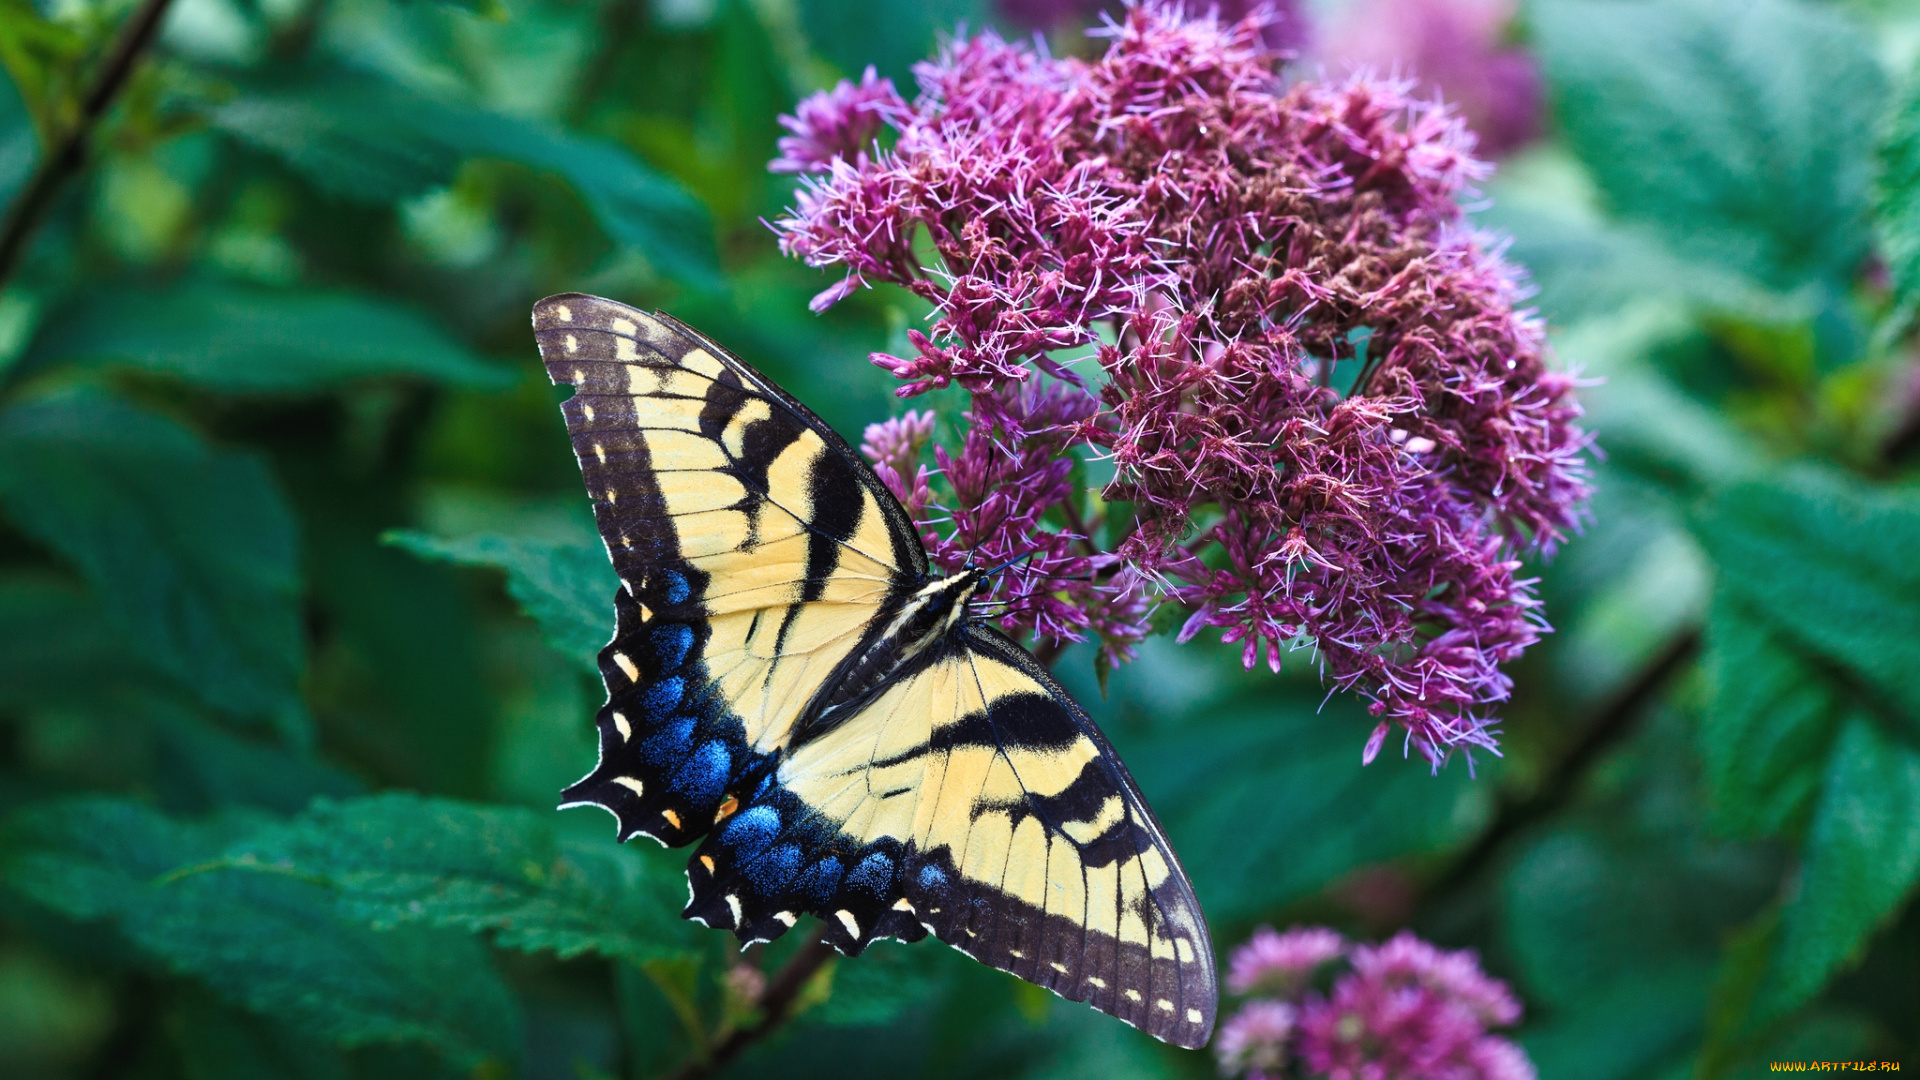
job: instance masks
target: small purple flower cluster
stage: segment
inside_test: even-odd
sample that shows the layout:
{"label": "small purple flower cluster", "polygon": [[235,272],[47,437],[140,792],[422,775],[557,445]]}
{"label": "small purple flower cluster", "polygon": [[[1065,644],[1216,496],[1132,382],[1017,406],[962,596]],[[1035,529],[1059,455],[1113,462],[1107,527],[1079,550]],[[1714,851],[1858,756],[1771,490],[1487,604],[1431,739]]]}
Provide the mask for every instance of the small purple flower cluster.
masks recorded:
{"label": "small purple flower cluster", "polygon": [[[824,308],[871,282],[894,282],[934,306],[928,332],[909,331],[912,356],[874,355],[909,395],[957,384],[973,397],[960,449],[934,448],[935,469],[924,471],[899,448],[926,441],[920,416],[870,430],[868,444],[944,567],[1031,555],[995,587],[1008,629],[1055,642],[1098,635],[1111,663],[1128,657],[1160,600],[1188,609],[1182,641],[1210,626],[1277,671],[1284,651],[1310,647],[1336,685],[1365,693],[1380,721],[1363,757],[1372,760],[1394,722],[1436,767],[1455,747],[1495,747],[1486,713],[1510,688],[1501,670],[1544,630],[1519,556],[1551,546],[1576,524],[1586,490],[1572,379],[1545,367],[1541,326],[1518,308],[1514,274],[1463,222],[1456,196],[1484,172],[1457,117],[1396,81],[1282,84],[1258,16],[1229,25],[1153,3],[1128,8],[1101,60],[1055,59],[989,34],[953,43],[917,71],[921,94],[911,105],[871,76],[803,102],[776,166],[804,173],[796,207],[776,224],[785,253],[848,273],[814,302]],[[1074,460],[1110,459],[1116,474],[1096,498],[1076,490]],[[894,131],[891,148],[873,139],[877,121]],[[937,508],[930,479],[952,500]]]}
{"label": "small purple flower cluster", "polygon": [[1487,1030],[1517,1023],[1521,1008],[1504,984],[1483,974],[1472,952],[1444,952],[1406,932],[1379,946],[1350,944],[1334,930],[1303,927],[1281,934],[1264,927],[1232,956],[1229,986],[1235,993],[1255,996],[1225,1023],[1214,1045],[1224,1075],[1260,1080],[1323,1076],[1334,1080],[1535,1080],[1536,1071],[1519,1046]]}

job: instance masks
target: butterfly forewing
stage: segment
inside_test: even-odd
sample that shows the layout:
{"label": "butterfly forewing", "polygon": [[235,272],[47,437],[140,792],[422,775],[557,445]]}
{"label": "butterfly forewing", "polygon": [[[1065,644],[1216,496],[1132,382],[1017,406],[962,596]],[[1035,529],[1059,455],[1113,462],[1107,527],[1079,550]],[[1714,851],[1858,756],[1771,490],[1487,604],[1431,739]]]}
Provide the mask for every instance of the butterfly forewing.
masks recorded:
{"label": "butterfly forewing", "polygon": [[[1213,1026],[1217,989],[1211,944],[1191,887],[1138,790],[1098,729],[1024,649],[979,621],[964,620],[933,648],[906,653],[885,629],[929,578],[925,552],[899,504],[849,446],[802,405],[710,340],[672,320],[594,297],[564,294],[539,303],[533,321],[549,373],[578,391],[563,407],[601,530],[624,586],[616,595],[616,635],[600,659],[610,698],[600,714],[601,762],[565,797],[614,811],[624,838],[642,833],[675,845],[706,836],[689,865],[689,916],[753,940],[775,938],[807,914],[820,917],[828,940],[852,955],[880,936],[916,941],[930,932],[969,955],[1185,1046],[1203,1046]],[[897,654],[908,659],[826,724],[809,705],[827,701],[860,659]]]}
{"label": "butterfly forewing", "polygon": [[570,801],[602,804],[620,816],[623,837],[638,832],[679,843],[703,834],[742,778],[785,744],[808,697],[860,643],[898,588],[922,575],[922,551],[897,544],[891,495],[862,483],[859,463],[845,443],[746,366],[670,321],[598,298],[569,295],[547,299],[534,309],[536,335],[551,377],[578,389],[562,406],[602,534],[624,587],[616,599],[617,634],[600,659],[610,698],[600,717],[602,761],[594,773],[568,791]]}

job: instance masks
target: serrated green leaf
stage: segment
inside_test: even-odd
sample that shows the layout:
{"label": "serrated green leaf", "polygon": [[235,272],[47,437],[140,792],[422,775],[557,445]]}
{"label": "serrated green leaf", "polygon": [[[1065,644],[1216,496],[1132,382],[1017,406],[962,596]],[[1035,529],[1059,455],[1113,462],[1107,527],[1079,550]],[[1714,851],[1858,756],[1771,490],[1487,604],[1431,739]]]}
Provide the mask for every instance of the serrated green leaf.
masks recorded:
{"label": "serrated green leaf", "polygon": [[1920,561],[1911,556],[1920,549],[1920,494],[1877,491],[1832,472],[1799,467],[1776,479],[1738,484],[1725,491],[1700,514],[1695,529],[1719,569],[1721,587],[1768,621],[1776,633],[1859,685],[1879,704],[1920,733],[1920,681],[1911,676],[1920,669]]}
{"label": "serrated green leaf", "polygon": [[611,598],[620,585],[603,547],[582,543],[483,534],[458,538],[441,538],[410,530],[388,532],[386,541],[422,557],[466,565],[495,567],[506,571],[508,592],[540,626],[549,644],[597,676],[597,655],[611,637]]}
{"label": "serrated green leaf", "polygon": [[388,83],[365,79],[332,79],[292,87],[254,90],[212,112],[212,123],[236,137],[277,156],[319,186],[347,198],[387,202],[451,183],[456,165],[468,159],[507,160],[562,177],[574,188],[615,243],[637,250],[669,276],[702,289],[722,288],[711,221],[704,205],[680,184],[650,168],[622,146],[570,133],[533,121],[424,97]]}
{"label": "serrated green leaf", "polygon": [[291,513],[266,467],[251,455],[214,447],[172,421],[104,396],[79,394],[14,406],[0,414],[0,500],[17,526],[71,561],[86,578],[109,619],[129,641],[139,641],[143,659],[193,689],[208,705],[234,716],[272,719],[287,735],[301,735],[306,720],[297,686],[305,663],[296,536]]}
{"label": "serrated green leaf", "polygon": [[168,970],[200,980],[225,999],[340,1046],[421,1041],[466,1064],[517,1056],[519,1020],[512,998],[489,964],[483,948],[467,936],[417,926],[379,932],[341,919],[330,888],[292,874],[235,868],[220,858],[226,847],[261,825],[260,819],[235,817],[200,824],[171,821],[133,802],[89,798],[26,812],[9,824],[3,873],[6,884],[44,906],[76,919],[110,921],[146,957]]}
{"label": "serrated green leaf", "polygon": [[343,911],[380,928],[414,924],[491,932],[498,945],[526,951],[550,950],[565,958],[592,951],[637,963],[684,953],[694,930],[678,916],[686,892],[681,858],[607,843],[568,841],[556,837],[549,814],[395,794],[339,802],[321,801],[294,822],[265,830],[233,846],[225,857],[279,869],[330,884]]}
{"label": "serrated green leaf", "polygon": [[1891,733],[1920,733],[1920,691],[1910,676],[1920,666],[1920,570],[1910,558],[1920,540],[1920,499],[1911,492],[1876,491],[1837,474],[1802,467],[1774,479],[1734,485],[1696,514],[1695,528],[1719,568],[1720,586],[1707,666],[1714,676],[1702,737],[1709,781],[1725,823],[1755,833],[1786,831],[1809,814],[1799,883],[1782,911],[1779,934],[1746,1022],[1723,1019],[1719,1026],[1740,1036],[1809,1002],[1900,906],[1920,873],[1920,754]]}
{"label": "serrated green leaf", "polygon": [[1907,83],[1888,123],[1879,148],[1879,171],[1875,187],[1875,230],[1899,297],[1910,304],[1920,301],[1920,67],[1908,75]]}
{"label": "serrated green leaf", "polygon": [[1625,4],[1591,0],[1545,0],[1531,8],[1530,20],[1563,131],[1616,212],[1659,228],[1679,249],[1777,284],[1848,280],[1867,247],[1872,151],[1887,87],[1869,43],[1837,8],[1790,0],[1698,0]]}
{"label": "serrated green leaf", "polygon": [[1841,967],[1858,958],[1872,933],[1892,917],[1920,880],[1920,751],[1887,737],[1872,720],[1856,715],[1842,729],[1827,767],[1824,788],[1809,833],[1798,887],[1782,910],[1779,945],[1755,1011],[1762,1017],[1781,1016],[1811,999]]}
{"label": "serrated green leaf", "polygon": [[1705,666],[1711,691],[1699,731],[1707,789],[1716,825],[1732,833],[1756,837],[1778,835],[1804,823],[1819,792],[1830,743],[1839,726],[1842,703],[1801,656],[1772,633],[1750,608],[1730,596],[1720,597],[1709,614]]}
{"label": "serrated green leaf", "polygon": [[268,290],[210,283],[190,283],[163,290],[106,289],[79,294],[46,315],[21,364],[23,370],[38,370],[69,362],[100,362],[176,378],[200,387],[227,392],[288,394],[309,393],[372,377],[407,376],[478,388],[497,388],[513,381],[507,370],[484,363],[432,322],[411,310],[375,298],[338,292]]}

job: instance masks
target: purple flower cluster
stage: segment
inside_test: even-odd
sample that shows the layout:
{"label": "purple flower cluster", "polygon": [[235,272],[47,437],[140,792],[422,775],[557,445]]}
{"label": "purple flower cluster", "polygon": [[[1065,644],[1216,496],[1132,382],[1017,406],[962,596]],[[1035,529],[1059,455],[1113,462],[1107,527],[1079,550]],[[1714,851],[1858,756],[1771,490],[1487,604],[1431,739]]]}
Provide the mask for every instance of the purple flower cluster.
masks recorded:
{"label": "purple flower cluster", "polygon": [[1444,952],[1406,932],[1379,946],[1350,944],[1334,930],[1302,927],[1283,934],[1264,927],[1233,955],[1229,985],[1236,993],[1258,995],[1225,1023],[1214,1045],[1225,1075],[1261,1080],[1322,1076],[1335,1080],[1535,1080],[1535,1069],[1519,1047],[1487,1030],[1517,1023],[1522,1010],[1504,984],[1483,974],[1472,952]]}
{"label": "purple flower cluster", "polygon": [[[889,463],[890,481],[921,520],[941,566],[1032,555],[996,587],[1010,629],[1055,641],[1097,635],[1116,664],[1145,633],[1152,604],[1169,599],[1188,610],[1182,641],[1209,627],[1278,671],[1284,651],[1310,647],[1334,684],[1365,693],[1380,721],[1364,757],[1371,761],[1394,722],[1436,767],[1455,747],[1494,746],[1486,713],[1510,688],[1501,670],[1544,630],[1519,556],[1551,546],[1576,524],[1586,489],[1572,380],[1545,367],[1541,326],[1519,309],[1514,273],[1463,223],[1456,196],[1484,171],[1457,116],[1390,80],[1282,84],[1258,16],[1228,26],[1160,4],[1128,8],[1101,60],[1055,59],[989,35],[956,42],[917,70],[921,94],[908,106],[884,83],[845,84],[802,104],[781,163],[804,171],[796,207],[775,225],[786,253],[848,274],[815,301],[825,307],[871,281],[894,282],[934,305],[933,319],[908,356],[874,355],[909,395],[957,384],[973,397],[960,449],[935,448],[935,469],[907,477],[911,462]],[[1095,499],[1074,484],[1074,460],[1108,459],[1116,473]],[[871,116],[893,129],[892,147],[846,142]],[[952,498],[937,505],[929,479]]]}
{"label": "purple flower cluster", "polygon": [[836,159],[845,159],[865,164],[865,152],[890,118],[908,109],[889,79],[880,79],[872,66],[867,67],[859,84],[844,80],[832,89],[808,98],[797,107],[795,116],[782,116],[779,123],[791,133],[777,141],[780,154],[768,167],[774,173],[802,173],[820,170]]}
{"label": "purple flower cluster", "polygon": [[[1264,45],[1277,52],[1291,53],[1304,48],[1311,38],[1311,24],[1302,8],[1301,0],[1179,0],[1178,8],[1192,18],[1211,14],[1223,23],[1237,23],[1251,16],[1258,16]],[[1124,11],[1125,5],[1119,0],[995,0],[994,7],[999,14],[1016,25],[1030,29],[1049,30],[1081,20],[1114,15]]]}

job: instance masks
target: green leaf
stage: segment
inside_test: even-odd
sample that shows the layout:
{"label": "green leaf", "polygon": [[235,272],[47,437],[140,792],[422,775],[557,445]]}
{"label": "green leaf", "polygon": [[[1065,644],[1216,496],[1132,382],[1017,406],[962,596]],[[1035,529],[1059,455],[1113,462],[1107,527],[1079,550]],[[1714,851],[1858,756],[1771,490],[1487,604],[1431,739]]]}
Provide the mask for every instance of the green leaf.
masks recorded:
{"label": "green leaf", "polygon": [[1576,1007],[1556,1010],[1548,1022],[1527,1027],[1519,1041],[1541,1075],[1570,1080],[1628,1080],[1635,1077],[1675,1074],[1660,1068],[1682,1058],[1700,1032],[1699,1004],[1710,976],[1705,963],[1678,966],[1660,966],[1597,989],[1579,999]]}
{"label": "green leaf", "polygon": [[703,203],[675,181],[650,168],[621,146],[561,131],[541,123],[417,95],[392,84],[366,79],[331,79],[283,89],[257,89],[214,111],[212,123],[238,138],[275,155],[322,188],[347,198],[386,203],[451,183],[456,166],[467,159],[501,159],[560,176],[574,188],[615,243],[638,250],[667,275],[702,289],[721,289],[712,225]]}
{"label": "green leaf", "polygon": [[10,823],[5,848],[11,855],[0,869],[8,885],[52,910],[83,921],[110,920],[144,957],[173,972],[201,980],[221,997],[327,1041],[347,1046],[421,1041],[466,1064],[518,1056],[519,1020],[512,998],[489,964],[483,947],[467,936],[414,927],[379,932],[344,920],[337,913],[331,889],[292,874],[235,868],[219,858],[226,846],[260,825],[257,819],[227,818],[197,825],[171,821],[133,802],[87,798],[27,812]]}
{"label": "green leaf", "polygon": [[304,731],[304,709],[297,689],[305,659],[296,535],[291,514],[266,466],[252,456],[211,446],[172,421],[100,395],[77,394],[14,406],[0,415],[0,500],[21,529],[75,563],[111,621],[129,641],[138,642],[142,658],[190,687],[215,709],[242,717],[270,718],[291,735]]}
{"label": "green leaf", "polygon": [[1697,514],[1695,527],[1720,572],[1708,661],[1713,691],[1701,733],[1711,787],[1724,824],[1752,833],[1790,831],[1809,816],[1799,880],[1782,910],[1779,934],[1746,1023],[1718,1025],[1739,1033],[1777,1019],[1811,1000],[1839,970],[1859,956],[1872,932],[1899,909],[1920,874],[1920,708],[1920,691],[1910,676],[1920,668],[1920,569],[1910,557],[1920,543],[1920,494],[1874,490],[1838,474],[1802,467],[1777,478],[1734,485]]}
{"label": "green leaf", "polygon": [[119,664],[115,680],[147,691],[167,683],[157,672],[147,668],[107,623],[97,604],[80,587],[50,574],[16,573],[0,576],[0,707],[21,711],[42,706],[71,706],[97,700],[103,687],[98,673]]}
{"label": "green leaf", "polygon": [[39,156],[38,142],[31,117],[11,76],[0,69],[0,206],[8,206],[33,172]]}
{"label": "green leaf", "polygon": [[93,598],[78,586],[45,573],[0,573],[0,708],[74,734],[85,720],[117,737],[113,768],[143,778],[169,807],[191,809],[238,805],[297,812],[315,795],[348,796],[363,790],[355,779],[300,750],[265,743],[222,728],[184,700],[181,689],[142,659],[111,626]]}
{"label": "green leaf", "polygon": [[1887,126],[1879,150],[1880,169],[1875,188],[1877,237],[1900,298],[1910,305],[1920,301],[1920,67],[1908,76],[1907,84]]}
{"label": "green leaf", "polygon": [[1829,748],[1839,725],[1841,704],[1804,658],[1772,633],[1750,608],[1728,595],[1716,600],[1709,617],[1705,666],[1711,690],[1700,729],[1706,783],[1717,826],[1732,833],[1757,837],[1784,834],[1803,825],[1819,792]]}
{"label": "green leaf", "polygon": [[1253,918],[1319,890],[1357,867],[1398,857],[1441,850],[1474,834],[1490,810],[1488,785],[1474,783],[1465,768],[1451,768],[1433,777],[1424,761],[1402,762],[1392,747],[1373,765],[1362,768],[1359,761],[1369,726],[1360,707],[1348,696],[1328,701],[1321,712],[1324,690],[1297,687],[1262,695],[1259,704],[1194,721],[1153,740],[1115,740],[1172,839],[1208,913],[1216,920]]}
{"label": "green leaf", "polygon": [[1920,493],[1876,491],[1836,473],[1810,468],[1793,469],[1778,479],[1737,484],[1723,493],[1701,513],[1695,529],[1719,569],[1721,587],[1771,623],[1774,631],[1870,697],[1887,712],[1920,733],[1920,683],[1911,676],[1920,669],[1920,562],[1912,557],[1920,548]]}
{"label": "green leaf", "polygon": [[938,995],[952,978],[954,966],[972,963],[953,950],[938,947],[932,942],[911,945],[888,941],[877,942],[858,958],[836,958],[831,977],[830,994],[821,1005],[805,1014],[809,1020],[836,1026],[870,1026],[885,1023]]}
{"label": "green leaf", "polygon": [[79,294],[47,315],[22,362],[23,369],[43,369],[63,362],[98,361],[177,378],[201,387],[228,392],[307,393],[374,376],[410,376],[477,388],[501,387],[513,381],[509,371],[484,363],[438,327],[412,310],[374,298],[338,292],[290,292],[191,282],[164,290],[106,289]]}
{"label": "green leaf", "polygon": [[681,857],[596,841],[562,840],[556,836],[550,814],[394,794],[339,802],[321,801],[296,821],[260,832],[230,848],[227,858],[326,882],[335,890],[342,910],[381,929],[415,923],[492,934],[497,945],[525,951],[550,950],[565,958],[592,951],[637,963],[684,953],[699,930],[678,917],[685,891]]}
{"label": "green leaf", "polygon": [[190,1080],[252,1080],[263,1077],[284,1077],[290,1080],[348,1080],[350,1074],[346,1060],[338,1050],[270,1017],[254,1015],[224,1006],[207,994],[186,994],[168,1017],[168,1033],[180,1056],[183,1071]]}
{"label": "green leaf", "polygon": [[497,567],[507,572],[507,591],[540,626],[549,644],[597,676],[599,672],[597,655],[610,639],[612,598],[620,583],[602,546],[573,542],[482,534],[458,538],[441,538],[410,530],[396,530],[385,535],[386,541],[422,557],[465,565]]}
{"label": "green leaf", "polygon": [[1798,885],[1782,912],[1779,945],[1756,1011],[1762,1017],[1782,1015],[1811,999],[1841,967],[1863,954],[1868,938],[1897,912],[1920,879],[1920,750],[1888,738],[1870,719],[1856,715],[1848,720],[1836,742],[1828,767],[1823,794],[1810,828]]}
{"label": "green leaf", "polygon": [[1887,88],[1869,42],[1837,9],[1789,0],[1680,0],[1670,3],[1617,3],[1604,0],[1546,0],[1533,7],[1530,19],[1563,130],[1613,208],[1623,216],[1659,227],[1679,249],[1775,283],[1849,279],[1867,247],[1872,150]]}

